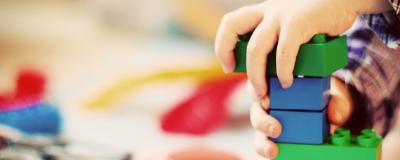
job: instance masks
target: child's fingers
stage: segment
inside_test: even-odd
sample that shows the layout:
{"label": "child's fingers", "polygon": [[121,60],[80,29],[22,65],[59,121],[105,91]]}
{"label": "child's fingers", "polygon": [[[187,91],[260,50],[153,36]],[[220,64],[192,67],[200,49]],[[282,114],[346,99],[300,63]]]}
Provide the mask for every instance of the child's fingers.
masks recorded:
{"label": "child's fingers", "polygon": [[268,139],[266,135],[261,132],[256,131],[254,137],[254,144],[256,148],[257,153],[261,156],[268,158],[272,158],[276,157],[279,151],[278,146],[273,142],[269,140]]}
{"label": "child's fingers", "polygon": [[270,97],[268,95],[261,99],[259,99],[256,95],[255,90],[250,81],[247,81],[247,89],[249,90],[250,94],[254,101],[258,102],[261,107],[265,110],[269,110],[270,106]]}
{"label": "child's fingers", "polygon": [[283,88],[288,88],[292,85],[293,81],[293,72],[297,54],[300,46],[303,42],[304,31],[294,26],[296,24],[292,22],[287,22],[289,23],[284,23],[281,27],[278,44],[277,43],[276,63],[277,71],[277,75]]}
{"label": "child's fingers", "polygon": [[266,77],[265,79],[266,69],[267,57],[268,53],[272,50],[276,42],[277,38],[277,32],[278,28],[273,16],[268,16],[263,18],[264,19],[254,31],[250,40],[249,41],[247,49],[247,71],[248,77],[254,88],[257,96],[259,99],[263,99],[267,92]]}
{"label": "child's fingers", "polygon": [[263,14],[261,9],[259,5],[249,5],[251,6],[246,6],[225,15],[222,20],[217,33],[215,43],[215,52],[221,63],[223,67],[225,72],[232,72],[235,66],[234,53],[233,54],[237,41],[238,35],[242,35],[253,30],[260,22],[263,18]]}
{"label": "child's fingers", "polygon": [[251,123],[254,128],[259,131],[263,133],[269,137],[277,138],[281,133],[282,129],[282,127],[278,120],[269,115],[256,103],[254,103],[251,109],[250,118],[251,116]]}
{"label": "child's fingers", "polygon": [[347,122],[351,115],[353,110],[352,105],[351,95],[345,84],[340,80],[332,76],[331,81],[331,88],[330,93],[331,97],[328,106],[328,118],[332,124],[334,124],[340,126]]}
{"label": "child's fingers", "polygon": [[343,100],[343,98],[336,95],[332,95],[330,101],[328,105],[328,118],[331,123],[335,125],[340,126],[347,122],[351,115],[351,110],[350,106],[347,102]]}

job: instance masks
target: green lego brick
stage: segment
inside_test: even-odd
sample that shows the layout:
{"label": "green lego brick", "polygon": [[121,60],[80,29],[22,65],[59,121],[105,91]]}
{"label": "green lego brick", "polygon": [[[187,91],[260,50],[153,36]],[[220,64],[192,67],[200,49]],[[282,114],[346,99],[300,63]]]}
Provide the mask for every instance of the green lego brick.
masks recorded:
{"label": "green lego brick", "polygon": [[[327,76],[331,74],[337,70],[344,67],[347,63],[348,59],[347,54],[347,36],[332,37],[328,37],[322,34],[320,34],[313,37],[311,41],[300,46],[300,48],[297,56],[293,74],[296,75],[311,76],[320,77]],[[246,72],[246,58],[247,46],[249,39],[249,35],[244,36],[240,36],[235,49],[235,59],[236,63],[235,72]],[[267,75],[276,75],[276,48],[268,55],[267,68]]]}
{"label": "green lego brick", "polygon": [[274,160],[341,160],[373,160],[380,159],[380,144],[382,139],[378,136],[377,136],[375,132],[370,129],[364,129],[359,136],[350,135],[350,131],[346,129],[340,128],[323,144],[321,145],[293,144],[283,143],[277,143],[280,151],[277,158]]}
{"label": "green lego brick", "polygon": [[236,63],[235,70],[233,71],[238,72],[246,72],[246,55],[247,45],[247,41],[245,41],[239,40],[236,45],[235,52],[235,59]]}

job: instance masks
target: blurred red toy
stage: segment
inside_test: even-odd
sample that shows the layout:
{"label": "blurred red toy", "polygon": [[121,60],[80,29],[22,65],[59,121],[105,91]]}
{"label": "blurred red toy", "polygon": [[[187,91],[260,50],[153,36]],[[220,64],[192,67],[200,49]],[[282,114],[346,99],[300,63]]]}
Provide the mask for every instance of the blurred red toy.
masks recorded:
{"label": "blurred red toy", "polygon": [[16,109],[20,107],[31,106],[28,104],[34,104],[38,102],[43,98],[46,88],[46,79],[44,75],[40,72],[33,70],[22,70],[18,75],[18,76],[16,80],[16,86],[14,91],[8,92],[7,92],[0,94],[0,110],[5,110]]}
{"label": "blurred red toy", "polygon": [[224,78],[216,79],[209,80],[201,84],[193,94],[187,99],[183,101],[177,105],[171,110],[166,113],[161,119],[161,127],[164,131],[176,133],[183,133],[197,135],[203,135],[215,130],[224,124],[229,118],[229,112],[228,108],[227,103],[231,94],[238,84],[246,79],[243,75],[236,75],[228,78]]}

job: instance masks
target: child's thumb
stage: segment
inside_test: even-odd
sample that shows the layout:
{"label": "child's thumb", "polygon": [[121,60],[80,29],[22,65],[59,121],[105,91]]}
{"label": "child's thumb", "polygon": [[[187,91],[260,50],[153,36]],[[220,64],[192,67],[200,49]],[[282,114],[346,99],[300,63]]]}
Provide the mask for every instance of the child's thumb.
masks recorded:
{"label": "child's thumb", "polygon": [[331,124],[332,124],[340,126],[347,122],[347,121],[350,117],[352,113],[352,111],[351,102],[346,97],[339,95],[331,95],[331,97],[328,106],[328,118]]}

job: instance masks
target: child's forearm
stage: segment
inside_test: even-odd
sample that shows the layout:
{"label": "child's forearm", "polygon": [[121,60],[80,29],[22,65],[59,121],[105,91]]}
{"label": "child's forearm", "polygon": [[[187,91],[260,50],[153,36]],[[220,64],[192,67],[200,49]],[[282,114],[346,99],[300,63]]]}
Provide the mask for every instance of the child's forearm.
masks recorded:
{"label": "child's forearm", "polygon": [[353,3],[355,4],[350,3],[348,4],[354,6],[358,12],[358,14],[368,14],[381,13],[389,10],[392,9],[390,4],[388,0],[355,0],[360,2],[358,3]]}

